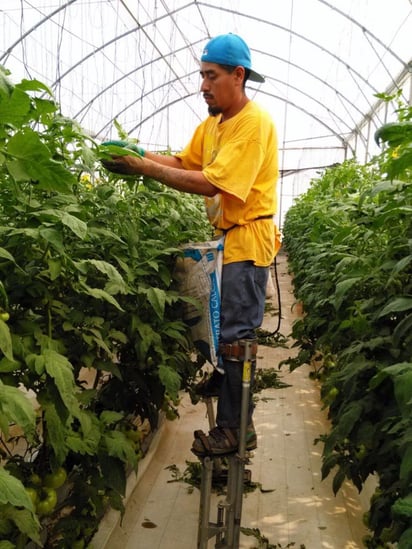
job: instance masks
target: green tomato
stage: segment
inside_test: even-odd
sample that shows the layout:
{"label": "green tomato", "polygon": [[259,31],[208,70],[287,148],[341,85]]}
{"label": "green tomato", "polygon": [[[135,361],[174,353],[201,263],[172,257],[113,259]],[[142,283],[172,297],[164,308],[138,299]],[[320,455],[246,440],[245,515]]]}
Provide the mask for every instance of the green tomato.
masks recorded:
{"label": "green tomato", "polygon": [[339,391],[336,387],[332,387],[334,388],[331,388],[326,397],[326,402],[330,404],[335,400],[339,393]]}
{"label": "green tomato", "polygon": [[57,470],[52,473],[47,474],[44,478],[44,486],[55,489],[59,488],[63,485],[67,478],[67,472],[63,467],[59,467]]}
{"label": "green tomato", "polygon": [[25,490],[32,502],[35,507],[39,499],[39,497],[37,489],[33,487],[26,487]]}
{"label": "green tomato", "polygon": [[135,442],[140,442],[140,441],[142,437],[142,433],[137,429],[130,428],[125,430],[126,437]]}
{"label": "green tomato", "polygon": [[366,455],[367,454],[367,450],[364,444],[360,444],[356,451],[355,450],[355,455],[358,460],[362,460]]}
{"label": "green tomato", "polygon": [[5,322],[7,322],[9,320],[10,316],[8,312],[3,312],[1,313],[0,314],[0,319],[4,321]]}
{"label": "green tomato", "polygon": [[51,513],[55,507],[57,503],[57,495],[56,491],[52,488],[47,487],[43,487],[40,492],[40,499],[36,506],[36,510],[39,515],[46,515]]}
{"label": "green tomato", "polygon": [[42,484],[42,480],[40,476],[36,473],[33,473],[29,478],[29,482],[34,486],[41,486]]}

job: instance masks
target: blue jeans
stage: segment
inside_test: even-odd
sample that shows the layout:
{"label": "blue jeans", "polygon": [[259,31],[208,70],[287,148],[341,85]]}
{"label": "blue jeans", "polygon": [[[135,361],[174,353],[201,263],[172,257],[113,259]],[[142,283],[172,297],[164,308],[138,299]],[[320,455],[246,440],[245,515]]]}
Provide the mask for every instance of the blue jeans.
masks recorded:
{"label": "blue jeans", "polygon": [[[257,267],[250,261],[231,263],[223,266],[222,275],[220,339],[222,343],[231,343],[240,339],[256,339],[256,328],[260,327],[264,314],[267,281],[270,267]],[[218,401],[216,421],[218,426],[230,428],[238,428],[240,424],[243,362],[225,360],[224,357],[220,357],[220,365],[225,371]],[[252,418],[253,406],[250,402],[249,411],[249,423]]]}

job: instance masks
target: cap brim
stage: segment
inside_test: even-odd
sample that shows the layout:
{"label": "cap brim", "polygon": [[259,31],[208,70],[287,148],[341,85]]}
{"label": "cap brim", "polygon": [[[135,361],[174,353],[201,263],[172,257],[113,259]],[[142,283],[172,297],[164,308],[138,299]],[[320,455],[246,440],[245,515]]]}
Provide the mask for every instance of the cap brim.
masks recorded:
{"label": "cap brim", "polygon": [[265,82],[265,78],[263,76],[252,70],[250,70],[250,73],[248,79],[253,81],[256,82],[263,83]]}

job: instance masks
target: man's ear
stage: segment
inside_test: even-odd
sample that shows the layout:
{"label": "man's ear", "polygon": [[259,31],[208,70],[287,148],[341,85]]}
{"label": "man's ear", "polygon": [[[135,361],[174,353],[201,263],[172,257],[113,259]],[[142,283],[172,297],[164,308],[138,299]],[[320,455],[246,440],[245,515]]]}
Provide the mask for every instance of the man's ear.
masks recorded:
{"label": "man's ear", "polygon": [[241,85],[242,84],[245,77],[245,68],[242,66],[237,66],[234,71],[234,73],[236,77],[237,81],[238,79]]}

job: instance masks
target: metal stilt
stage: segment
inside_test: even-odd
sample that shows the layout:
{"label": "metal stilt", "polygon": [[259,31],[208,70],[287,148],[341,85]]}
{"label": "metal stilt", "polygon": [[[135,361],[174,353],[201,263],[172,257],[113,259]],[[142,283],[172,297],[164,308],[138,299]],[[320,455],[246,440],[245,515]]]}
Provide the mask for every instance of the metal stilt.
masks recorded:
{"label": "metal stilt", "polygon": [[[208,456],[201,458],[202,464],[200,510],[199,508],[198,549],[207,549],[209,539],[216,537],[215,548],[238,549],[239,545],[243,496],[245,476],[246,450],[246,436],[248,424],[248,415],[252,369],[252,341],[244,340],[244,355],[242,375],[242,397],[239,442],[238,451],[219,458]],[[210,513],[213,473],[215,468],[221,467],[221,462],[223,457],[227,460],[228,468],[226,497],[217,504],[217,521],[214,523],[209,521]],[[211,399],[207,399],[208,414],[213,413]]]}

